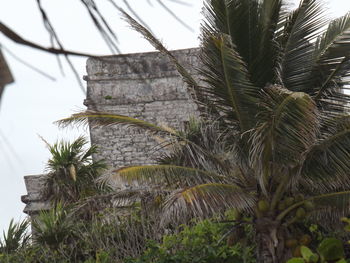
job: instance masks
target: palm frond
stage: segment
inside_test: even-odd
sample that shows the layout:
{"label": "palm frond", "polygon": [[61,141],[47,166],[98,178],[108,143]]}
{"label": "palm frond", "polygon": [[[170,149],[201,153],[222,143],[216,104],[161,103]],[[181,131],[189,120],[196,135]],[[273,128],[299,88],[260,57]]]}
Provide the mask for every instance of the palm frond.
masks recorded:
{"label": "palm frond", "polygon": [[207,121],[190,119],[189,123],[181,133],[182,137],[187,139],[184,141],[169,140],[169,152],[164,153],[159,160],[160,164],[169,164],[181,166],[186,166],[208,171],[216,171],[220,174],[227,174],[233,170],[232,163],[234,153],[229,149],[235,142],[239,136],[227,130],[222,130],[218,121]]}
{"label": "palm frond", "polygon": [[322,136],[321,137],[322,139],[326,139],[334,135],[347,129],[350,129],[350,115],[346,114],[342,114],[344,115],[339,115],[332,118],[326,117],[328,118],[323,118],[321,124],[321,132]]}
{"label": "palm frond", "polygon": [[276,219],[281,221],[285,217],[292,211],[298,208],[303,206],[306,202],[310,202],[316,207],[312,209],[312,213],[325,216],[328,213],[333,220],[339,220],[340,217],[346,215],[343,213],[349,213],[350,209],[349,202],[350,204],[350,190],[345,190],[347,191],[333,192],[329,193],[317,194],[310,192],[307,194],[314,194],[307,198],[290,206],[279,214]]}
{"label": "palm frond", "polygon": [[215,0],[208,0],[204,2],[204,11],[205,21],[202,26],[202,35],[215,35],[219,32],[230,36],[232,42],[236,47],[237,53],[239,53],[242,59],[248,66],[248,68],[253,64],[253,60],[258,56],[258,46],[260,42],[260,38],[259,11],[261,5],[258,0],[242,1],[233,0],[235,1]]}
{"label": "palm frond", "polygon": [[266,84],[271,83],[275,76],[274,68],[275,66],[278,54],[279,46],[275,39],[281,23],[285,16],[285,9],[283,5],[283,1],[279,0],[263,0],[259,11],[260,23],[260,42],[258,45],[258,53],[257,57],[253,60],[253,64],[249,67],[249,71],[252,77],[252,82],[260,87],[264,87]]}
{"label": "palm frond", "polygon": [[342,192],[338,192],[320,195],[312,198],[312,201],[316,209],[310,214],[311,218],[327,229],[334,231],[335,229],[339,230],[343,228],[339,223],[340,218],[344,217],[349,215],[350,209],[350,191],[346,191]]}
{"label": "palm frond", "polygon": [[279,19],[278,25],[276,29],[275,36],[274,40],[277,42],[280,47],[285,47],[287,42],[289,38],[296,20],[297,19],[300,8],[297,8],[293,10],[288,10],[285,12],[283,12],[286,6],[282,6],[281,11],[282,9],[282,14]]}
{"label": "palm frond", "polygon": [[94,194],[101,193],[108,190],[105,186],[100,186],[96,185],[95,181],[106,168],[106,164],[101,160],[93,162],[92,155],[97,150],[95,146],[88,147],[86,150],[84,148],[88,142],[82,135],[72,142],[62,141],[57,142],[52,145],[49,144],[45,141],[52,157],[47,161],[46,169],[47,173],[43,189],[40,191],[44,199],[55,203],[59,201],[66,203],[70,203],[75,202],[79,199]]}
{"label": "palm frond", "polygon": [[74,226],[74,221],[71,216],[68,210],[64,208],[62,204],[58,203],[57,206],[47,211],[40,211],[39,215],[33,220],[32,225],[35,233],[33,241],[38,244],[43,245],[47,245],[56,248],[64,241],[75,234],[73,230]]}
{"label": "palm frond", "polygon": [[97,126],[122,125],[145,129],[150,132],[163,134],[178,139],[179,142],[190,145],[203,153],[205,153],[209,156],[211,156],[215,159],[212,153],[202,147],[198,142],[189,140],[182,132],[173,129],[167,126],[160,126],[138,119],[126,116],[103,112],[91,111],[85,111],[85,112],[74,114],[71,117],[57,121],[58,125],[61,127],[66,127],[73,124],[84,125],[88,125],[91,127]]}
{"label": "palm frond", "polygon": [[226,120],[232,123],[231,125],[237,126],[240,131],[244,132],[253,126],[253,123],[257,99],[256,95],[259,88],[255,87],[250,81],[248,75],[249,75],[245,64],[240,56],[237,52],[233,44],[229,35],[223,34],[213,34],[209,32],[204,34],[203,43],[202,61],[205,67],[200,71],[204,82],[209,85],[200,89],[200,92],[208,96],[218,111],[225,115]]}
{"label": "palm frond", "polygon": [[322,105],[320,106],[326,109],[337,109],[341,104],[345,109],[350,100],[350,96],[344,94],[343,87],[350,83],[346,78],[350,76],[350,12],[344,16],[334,20],[330,23],[326,31],[317,39],[315,53],[315,66],[314,73],[317,77],[315,79],[314,90],[315,99]]}
{"label": "palm frond", "polygon": [[279,68],[280,72],[277,74],[280,76],[283,86],[293,91],[301,91],[308,92],[313,81],[311,71],[312,73],[314,45],[312,44],[327,22],[320,1],[316,0],[303,0],[298,9],[293,15],[289,21],[290,25],[287,25],[290,31],[288,35],[288,39],[285,42],[285,46],[282,47],[282,57]]}
{"label": "palm frond", "polygon": [[301,174],[304,184],[314,191],[318,188],[323,190],[323,192],[328,192],[340,189],[347,189],[350,185],[350,165],[349,161],[350,157],[350,129],[346,128],[323,140],[318,144],[312,147],[305,157],[305,160],[302,165]]}
{"label": "palm frond", "polygon": [[[330,22],[326,31],[322,35],[317,38],[315,49],[315,54],[318,59],[320,59],[324,56],[334,48],[339,47],[339,45],[345,44],[349,45],[347,40],[348,38],[350,26],[350,11],[349,13]],[[349,51],[345,49],[345,53],[341,52],[343,55],[348,53]],[[344,39],[345,43],[342,41]]]}
{"label": "palm frond", "polygon": [[163,210],[164,210],[164,215],[163,220],[166,222],[182,219],[192,215],[198,217],[207,217],[216,213],[222,212],[228,208],[236,208],[243,211],[252,212],[253,207],[255,204],[255,198],[253,194],[246,192],[239,187],[233,184],[228,184],[211,183],[199,185],[174,192],[165,202]]}
{"label": "palm frond", "polygon": [[13,253],[29,244],[29,240],[30,236],[27,232],[29,224],[29,221],[25,220],[19,223],[14,223],[13,219],[11,219],[9,226],[6,232],[4,230],[3,234],[3,238],[0,241],[0,253],[9,253],[7,254]]}
{"label": "palm frond", "polygon": [[334,208],[343,210],[344,208],[348,208],[345,210],[349,211],[350,197],[350,191],[344,191],[340,192],[337,192],[324,194],[316,196],[311,197],[310,199],[317,207],[326,206]]}
{"label": "palm frond", "polygon": [[252,131],[250,155],[250,163],[260,177],[260,183],[263,189],[266,189],[266,184],[272,174],[273,166],[284,167],[292,167],[300,162],[300,156],[310,147],[315,143],[319,126],[318,113],[316,106],[311,97],[304,93],[300,92],[291,92],[276,86],[272,86],[264,91],[264,103],[262,103],[262,109],[259,115],[260,119],[258,126]]}
{"label": "palm frond", "polygon": [[115,125],[119,124],[129,126],[145,129],[154,132],[159,133],[163,133],[169,135],[178,136],[178,132],[170,127],[160,126],[138,119],[122,115],[119,115],[105,112],[91,111],[87,111],[75,114],[70,117],[57,121],[58,125],[62,127],[65,127],[72,124],[85,125],[89,125],[90,127],[99,126],[104,126]]}
{"label": "palm frond", "polygon": [[274,41],[276,33],[279,29],[281,22],[285,15],[285,9],[281,0],[271,0],[259,1],[255,0],[247,1],[239,1],[207,0],[204,5],[204,13],[206,20],[202,27],[204,28],[203,35],[208,33],[215,34],[219,32],[229,35],[231,39],[242,59],[246,64],[252,83],[257,86],[264,87],[267,83],[272,81],[274,73],[274,66],[278,49],[277,42]]}
{"label": "palm frond", "polygon": [[145,165],[143,166],[138,166],[126,167],[116,170],[112,176],[111,180],[119,180],[124,183],[127,182],[131,184],[135,182],[141,185],[148,184],[155,186],[160,185],[166,185],[171,188],[178,187],[182,187],[212,182],[221,182],[225,181],[225,177],[216,173],[189,167],[180,166],[172,165]]}

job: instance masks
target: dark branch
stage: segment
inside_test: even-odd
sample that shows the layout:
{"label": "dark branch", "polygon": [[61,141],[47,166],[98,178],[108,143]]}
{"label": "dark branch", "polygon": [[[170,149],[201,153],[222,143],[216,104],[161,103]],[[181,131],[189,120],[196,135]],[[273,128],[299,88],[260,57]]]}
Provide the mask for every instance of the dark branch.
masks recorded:
{"label": "dark branch", "polygon": [[7,26],[1,22],[0,23],[0,32],[4,34],[5,36],[18,44],[24,45],[29,47],[43,51],[49,53],[59,55],[71,55],[75,56],[92,57],[98,57],[100,56],[86,53],[71,51],[63,49],[59,49],[51,47],[48,48],[35,43],[27,40],[23,38]]}

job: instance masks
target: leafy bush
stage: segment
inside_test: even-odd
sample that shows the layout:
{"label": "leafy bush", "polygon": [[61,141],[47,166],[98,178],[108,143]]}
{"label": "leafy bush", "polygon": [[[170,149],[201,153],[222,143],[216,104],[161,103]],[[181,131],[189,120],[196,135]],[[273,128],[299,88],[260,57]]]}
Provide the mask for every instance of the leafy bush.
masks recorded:
{"label": "leafy bush", "polygon": [[[254,247],[247,245],[248,240],[251,235],[246,236],[241,242],[237,242],[233,244],[230,241],[230,228],[232,228],[232,224],[220,223],[209,220],[205,220],[199,222],[193,226],[182,225],[182,230],[178,233],[164,236],[162,241],[160,244],[153,241],[149,242],[148,247],[142,256],[136,259],[130,259],[125,262],[130,263],[186,263],[190,262],[194,263],[198,262],[205,263],[223,263],[227,262],[234,263],[240,263],[244,262],[246,263],[255,262],[253,255]],[[251,229],[247,232],[251,234]]]}
{"label": "leafy bush", "polygon": [[347,262],[344,257],[345,255],[343,246],[342,242],[338,239],[334,238],[326,238],[320,243],[318,247],[317,252],[313,252],[312,250],[305,246],[300,246],[300,257],[295,257],[287,261],[287,263],[326,263],[330,262],[343,263]]}

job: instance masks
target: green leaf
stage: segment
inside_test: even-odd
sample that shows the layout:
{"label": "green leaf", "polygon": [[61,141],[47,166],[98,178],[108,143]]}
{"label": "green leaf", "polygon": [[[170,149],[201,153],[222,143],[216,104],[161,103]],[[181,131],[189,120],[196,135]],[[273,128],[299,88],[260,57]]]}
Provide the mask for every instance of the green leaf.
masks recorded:
{"label": "green leaf", "polygon": [[318,248],[318,250],[322,257],[326,260],[336,260],[340,259],[344,257],[344,251],[342,241],[338,240],[340,239],[332,238],[325,238],[320,244]]}
{"label": "green leaf", "polygon": [[207,86],[202,88],[200,92],[207,94],[217,111],[221,112],[229,122],[237,126],[242,133],[252,127],[254,123],[254,115],[257,108],[257,93],[259,88],[254,86],[250,81],[248,72],[246,66],[231,40],[229,35],[214,33],[208,33],[203,41],[203,51],[202,60],[205,67],[200,71]]}
{"label": "green leaf", "polygon": [[186,186],[195,184],[213,182],[218,182],[223,181],[224,177],[216,173],[194,168],[181,166],[171,165],[145,165],[143,166],[138,166],[126,167],[116,170],[114,174],[111,179],[116,181],[119,179],[125,182],[131,183],[135,181],[139,183],[165,184],[169,186],[180,185]]}
{"label": "green leaf", "polygon": [[262,109],[259,114],[259,123],[253,131],[250,140],[251,149],[250,150],[250,161],[251,165],[259,176],[259,183],[264,190],[272,172],[272,168],[271,163],[287,167],[297,165],[300,161],[300,156],[310,147],[315,143],[318,127],[318,112],[315,104],[311,98],[306,93],[298,92],[291,92],[276,85],[265,89],[263,96]]}
{"label": "green leaf", "polygon": [[350,81],[343,79],[349,76],[350,62],[350,31],[349,33],[350,25],[350,13],[347,14],[332,21],[328,26],[327,30],[316,41],[315,57],[316,63],[314,72],[318,75],[317,81],[314,86],[315,92],[315,98],[322,107],[328,110],[336,110],[339,106],[339,104],[344,104],[349,102],[349,96],[343,93],[340,88]]}
{"label": "green leaf", "polygon": [[229,208],[236,208],[240,210],[251,212],[256,202],[255,196],[240,187],[233,184],[207,183],[209,184],[202,184],[176,191],[166,200],[164,208],[165,215],[164,216],[164,220],[171,222],[178,219],[184,219],[190,215],[194,215],[200,217],[206,217],[219,212],[223,212]]}
{"label": "green leaf", "polygon": [[306,263],[304,259],[302,258],[292,258],[288,260],[287,263]]}
{"label": "green leaf", "polygon": [[284,47],[282,54],[283,56],[281,60],[280,71],[281,81],[286,88],[293,91],[299,91],[308,92],[309,88],[313,81],[311,77],[312,75],[314,47],[312,43],[314,42],[318,34],[317,33],[325,26],[327,21],[325,18],[324,10],[322,8],[322,3],[317,0],[302,0],[295,18],[292,21],[293,24]]}
{"label": "green leaf", "polygon": [[305,246],[301,246],[301,253],[303,258],[308,262],[317,262],[319,257],[318,255],[312,252],[309,248]]}
{"label": "green leaf", "polygon": [[70,117],[57,121],[58,125],[62,127],[65,127],[72,124],[85,125],[89,125],[90,127],[99,126],[120,125],[130,126],[145,129],[154,132],[158,132],[165,133],[169,135],[177,136],[178,132],[170,127],[164,126],[158,126],[154,124],[138,119],[127,116],[110,113],[106,112],[92,111],[89,110],[81,113],[74,114]]}
{"label": "green leaf", "polygon": [[350,164],[349,160],[350,156],[350,128],[340,130],[333,135],[331,135],[321,141],[310,148],[305,157],[305,160],[302,167],[301,174],[305,180],[304,184],[314,189],[316,183],[326,189],[348,189],[350,185],[350,177],[348,176],[350,172]]}

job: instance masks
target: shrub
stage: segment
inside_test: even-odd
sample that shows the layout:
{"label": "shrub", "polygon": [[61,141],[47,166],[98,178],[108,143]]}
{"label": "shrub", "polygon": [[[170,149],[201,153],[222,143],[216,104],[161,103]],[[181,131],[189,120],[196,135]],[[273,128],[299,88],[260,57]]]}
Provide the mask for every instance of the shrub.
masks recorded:
{"label": "shrub", "polygon": [[232,224],[220,223],[209,220],[205,220],[197,223],[193,226],[181,225],[182,230],[175,234],[165,235],[161,243],[150,241],[146,250],[143,255],[135,259],[130,259],[125,262],[130,263],[186,263],[190,262],[195,263],[222,263],[229,262],[231,263],[254,262],[253,255],[254,248],[251,246],[247,246],[248,239],[251,238],[251,231],[248,226],[246,229],[249,234],[239,242],[231,243]]}

